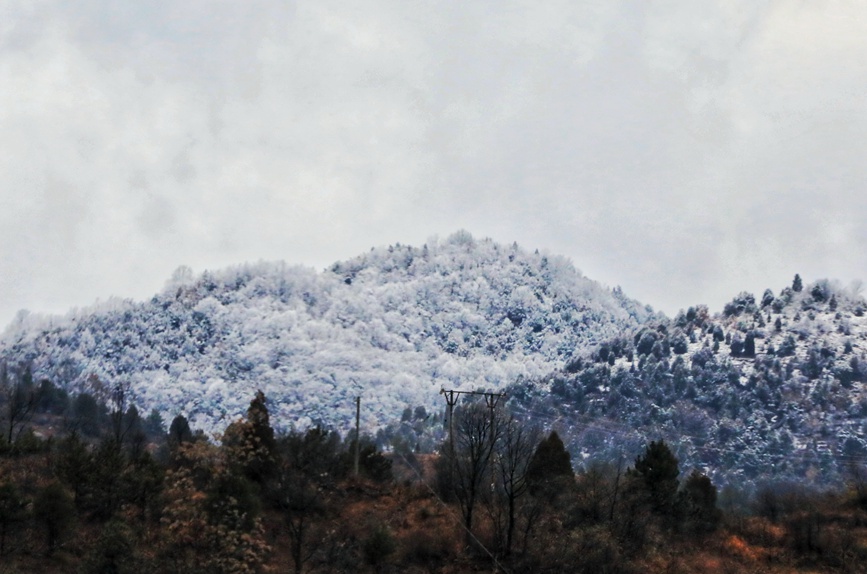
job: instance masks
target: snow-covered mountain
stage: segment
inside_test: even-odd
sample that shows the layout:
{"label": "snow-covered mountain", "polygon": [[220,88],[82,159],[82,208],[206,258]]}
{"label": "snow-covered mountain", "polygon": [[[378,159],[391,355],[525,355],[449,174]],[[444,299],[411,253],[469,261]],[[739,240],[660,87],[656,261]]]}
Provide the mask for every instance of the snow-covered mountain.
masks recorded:
{"label": "snow-covered mountain", "polygon": [[22,316],[7,328],[0,342],[0,354],[12,369],[29,364],[35,378],[46,378],[74,390],[96,391],[121,385],[129,388],[140,409],[158,408],[166,420],[182,412],[194,426],[210,431],[219,430],[245,410],[256,389],[266,392],[276,427],[321,423],[346,428],[354,418],[354,397],[362,396],[364,426],[370,430],[398,418],[407,405],[436,406],[440,387],[498,389],[521,380],[539,379],[598,343],[657,316],[651,310],[582,276],[568,260],[476,238],[460,231],[444,241],[433,241],[420,248],[397,245],[376,249],[322,271],[276,263],[260,263],[197,275],[181,267],[160,294],[145,302],[115,300],[62,316]]}
{"label": "snow-covered mountain", "polygon": [[697,467],[723,483],[743,485],[784,478],[821,484],[838,484],[852,477],[853,470],[867,467],[867,305],[856,289],[844,289],[825,279],[804,287],[799,277],[777,295],[767,289],[760,300],[746,292],[735,297],[720,314],[712,316],[704,306],[693,307],[673,318],[654,321],[604,342],[570,361],[565,368],[540,380],[522,382],[511,389],[513,410],[558,428],[579,461],[623,459],[627,465],[649,440],[666,439],[674,448],[684,468]]}

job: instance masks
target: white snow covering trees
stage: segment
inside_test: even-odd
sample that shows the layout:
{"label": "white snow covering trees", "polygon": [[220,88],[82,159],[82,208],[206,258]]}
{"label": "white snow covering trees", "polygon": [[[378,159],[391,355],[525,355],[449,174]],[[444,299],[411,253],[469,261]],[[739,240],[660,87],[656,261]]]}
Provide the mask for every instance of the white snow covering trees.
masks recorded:
{"label": "white snow covering trees", "polygon": [[86,388],[91,374],[110,385],[120,382],[130,385],[140,410],[160,409],[166,420],[183,413],[194,427],[218,431],[243,412],[257,388],[269,398],[275,427],[305,426],[316,423],[346,429],[354,417],[353,399],[361,394],[367,429],[398,419],[406,405],[436,406],[440,387],[499,389],[522,378],[536,378],[563,366],[570,356],[647,319],[652,311],[582,276],[568,260],[476,239],[461,231],[443,241],[433,240],[421,248],[397,245],[377,249],[321,271],[278,263],[257,263],[196,275],[184,266],[174,273],[163,292],[146,302],[115,300],[59,317],[22,315],[4,332],[0,352],[11,364],[30,363],[35,377],[44,377],[73,390]]}

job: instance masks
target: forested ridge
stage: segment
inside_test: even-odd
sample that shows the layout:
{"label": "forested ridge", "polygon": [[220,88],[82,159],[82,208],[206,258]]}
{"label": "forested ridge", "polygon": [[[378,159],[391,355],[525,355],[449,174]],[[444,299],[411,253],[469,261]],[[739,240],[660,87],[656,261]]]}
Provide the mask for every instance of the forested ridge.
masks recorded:
{"label": "forested ridge", "polygon": [[[419,248],[395,245],[335,264],[323,272],[264,263],[197,275],[182,268],[150,302],[112,301],[57,317],[21,314],[0,340],[0,549],[7,571],[159,572],[374,571],[459,572],[493,568],[508,572],[568,571],[601,572],[857,571],[865,552],[867,493],[867,306],[857,285],[846,288],[826,279],[807,283],[798,275],[781,290],[739,294],[716,315],[700,304],[669,318],[585,278],[567,260],[475,238],[462,232]],[[462,391],[452,414],[440,389]],[[354,432],[356,397],[362,398],[359,442]]]}
{"label": "forested ridge", "polygon": [[0,355],[13,370],[28,366],[37,378],[46,378],[68,390],[89,391],[95,378],[109,385],[123,384],[145,410],[156,408],[168,416],[182,413],[199,428],[216,432],[245,410],[244,397],[260,388],[271,398],[277,419],[301,426],[316,424],[346,429],[353,423],[352,400],[361,393],[367,397],[364,425],[372,430],[399,417],[406,404],[435,407],[440,387],[499,388],[521,379],[534,379],[562,366],[572,355],[655,315],[616,289],[608,289],[582,276],[568,260],[457,233],[442,241],[433,239],[421,247],[397,245],[379,248],[321,271],[278,263],[259,263],[197,274],[181,267],[163,290],[148,301],[113,300],[60,317],[22,314],[0,338]]}
{"label": "forested ridge", "polygon": [[433,240],[421,248],[397,245],[376,249],[321,271],[264,263],[197,275],[181,268],[162,292],[146,302],[112,301],[62,317],[22,316],[0,339],[0,355],[13,376],[26,371],[69,392],[104,395],[117,385],[146,412],[154,410],[169,419],[180,414],[208,434],[219,431],[245,410],[245,397],[259,388],[270,397],[278,430],[319,426],[345,432],[353,426],[355,397],[363,396],[362,427],[381,447],[432,453],[444,436],[441,388],[506,392],[515,415],[559,431],[578,462],[612,462],[633,457],[650,440],[664,436],[684,464],[700,469],[722,485],[734,482],[757,488],[768,480],[784,479],[839,486],[867,455],[865,432],[867,361],[867,305],[858,291],[827,280],[806,283],[799,276],[783,289],[739,294],[718,314],[698,304],[670,319],[583,277],[567,260],[458,233],[443,241]]}
{"label": "forested ridge", "polygon": [[513,408],[539,420],[558,421],[570,450],[583,459],[613,461],[633,453],[653,437],[667,437],[684,463],[709,473],[717,482],[759,486],[767,480],[787,480],[824,485],[843,485],[857,466],[867,461],[865,418],[867,414],[867,305],[858,293],[825,280],[806,285],[798,275],[793,282],[775,294],[768,288],[759,299],[748,293],[737,295],[720,314],[711,315],[705,306],[690,307],[672,319],[659,320],[613,338],[574,358],[561,370],[545,378],[512,386]]}

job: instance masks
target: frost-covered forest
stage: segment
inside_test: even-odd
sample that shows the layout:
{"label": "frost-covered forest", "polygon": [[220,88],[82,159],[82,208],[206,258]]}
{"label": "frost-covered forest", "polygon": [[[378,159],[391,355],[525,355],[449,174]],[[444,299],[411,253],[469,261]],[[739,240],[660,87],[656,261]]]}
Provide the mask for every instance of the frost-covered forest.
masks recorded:
{"label": "frost-covered forest", "polygon": [[210,432],[221,429],[244,412],[246,398],[261,389],[270,399],[276,429],[304,429],[316,424],[345,431],[354,423],[356,396],[362,396],[362,427],[384,446],[432,452],[443,437],[441,388],[509,392],[509,408],[520,417],[559,431],[579,465],[630,460],[651,440],[665,438],[686,468],[697,468],[719,483],[759,484],[770,478],[826,483],[843,483],[855,467],[867,465],[867,387],[867,305],[857,289],[845,289],[825,279],[807,285],[799,277],[783,290],[738,294],[718,315],[699,304],[670,319],[582,276],[568,260],[458,233],[419,247],[396,245],[374,249],[321,271],[278,263],[260,263],[198,274],[182,267],[150,301],[114,300],[61,316],[21,315],[2,335],[0,355],[10,375],[46,379],[72,392],[85,391],[105,400],[120,386],[143,413],[156,409],[166,421],[182,413],[194,427]]}
{"label": "frost-covered forest", "polygon": [[209,431],[222,428],[244,411],[249,396],[260,388],[272,400],[272,419],[277,428],[304,427],[318,423],[345,429],[354,418],[354,397],[363,396],[363,424],[369,431],[398,418],[407,405],[437,407],[440,387],[499,389],[516,382],[539,379],[604,341],[657,316],[616,289],[610,290],[582,276],[568,260],[472,237],[468,232],[459,232],[442,241],[432,240],[421,248],[399,245],[379,248],[321,271],[278,263],[260,263],[198,274],[182,267],[150,301],[113,300],[61,316],[21,315],[3,334],[0,351],[11,372],[29,367],[35,379],[46,378],[67,389],[107,393],[118,385],[127,388],[143,413],[157,408],[166,420],[183,413],[195,427]]}
{"label": "frost-covered forest", "polygon": [[569,362],[564,369],[543,379],[523,382],[511,388],[512,409],[560,430],[571,451],[587,464],[595,460],[628,461],[650,440],[663,438],[670,443],[684,466],[708,473],[718,484],[761,485],[764,481],[787,479],[824,485],[848,482],[867,464],[867,418],[867,305],[857,291],[823,280],[806,286],[797,275],[794,283],[777,294],[767,289],[759,300],[749,292],[738,295],[717,315],[711,315],[705,306],[692,307],[670,319],[657,320],[610,339]]}

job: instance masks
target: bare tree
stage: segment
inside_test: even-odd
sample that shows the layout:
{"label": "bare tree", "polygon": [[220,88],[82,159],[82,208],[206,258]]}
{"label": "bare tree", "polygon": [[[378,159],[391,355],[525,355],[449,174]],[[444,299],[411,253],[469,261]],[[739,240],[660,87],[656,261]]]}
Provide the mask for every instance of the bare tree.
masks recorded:
{"label": "bare tree", "polygon": [[504,510],[505,520],[499,520],[501,513],[497,508],[492,514],[497,529],[505,539],[502,544],[505,555],[509,555],[512,550],[520,500],[528,492],[527,471],[540,435],[536,429],[530,429],[511,415],[499,423],[499,440],[495,449],[497,482],[494,500],[496,506]]}
{"label": "bare tree", "polygon": [[445,456],[449,459],[443,470],[450,473],[449,486],[460,507],[465,528],[469,542],[471,535],[475,508],[480,499],[486,483],[490,485],[491,479],[490,461],[497,441],[498,431],[498,422],[493,410],[478,402],[474,402],[455,412],[453,443],[453,448],[446,449]]}
{"label": "bare tree", "polygon": [[25,367],[23,374],[13,383],[5,362],[0,365],[0,391],[2,391],[5,404],[5,426],[4,433],[7,443],[11,445],[20,434],[32,416],[39,402],[40,396],[39,388],[33,384],[30,366]]}

